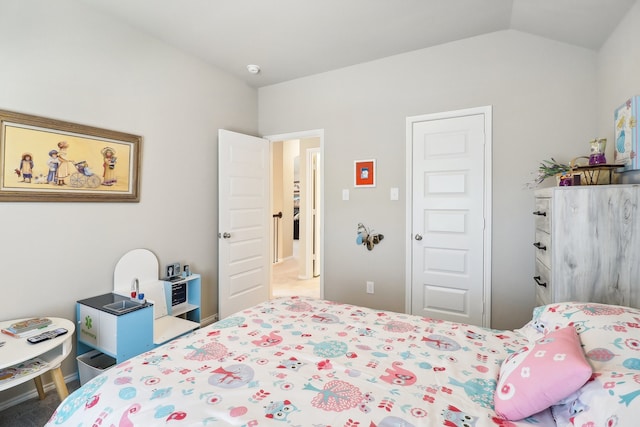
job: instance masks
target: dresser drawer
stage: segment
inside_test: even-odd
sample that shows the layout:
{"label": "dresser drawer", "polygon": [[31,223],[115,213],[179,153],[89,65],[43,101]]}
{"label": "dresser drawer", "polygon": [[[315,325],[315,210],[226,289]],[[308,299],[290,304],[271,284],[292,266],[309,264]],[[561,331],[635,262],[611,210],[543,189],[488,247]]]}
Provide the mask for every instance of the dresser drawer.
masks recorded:
{"label": "dresser drawer", "polygon": [[536,259],[534,280],[536,288],[536,300],[537,304],[542,305],[546,305],[552,302],[551,294],[552,296],[552,291],[551,274],[549,269],[537,259]]}
{"label": "dresser drawer", "polygon": [[551,236],[547,233],[540,230],[535,230],[535,240],[533,244],[535,248],[536,254],[536,259],[542,262],[546,266],[550,268],[552,267],[551,262]]}
{"label": "dresser drawer", "polygon": [[551,202],[550,198],[537,197],[535,200],[535,209],[533,213],[535,217],[535,225],[536,229],[550,233]]}

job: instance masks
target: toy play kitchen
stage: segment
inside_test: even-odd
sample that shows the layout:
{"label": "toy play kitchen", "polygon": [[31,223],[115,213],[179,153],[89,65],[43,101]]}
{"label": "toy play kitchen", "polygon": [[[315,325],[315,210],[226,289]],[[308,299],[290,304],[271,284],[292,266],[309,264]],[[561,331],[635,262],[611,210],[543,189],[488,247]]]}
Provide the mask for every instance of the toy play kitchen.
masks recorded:
{"label": "toy play kitchen", "polygon": [[[114,285],[113,292],[77,301],[76,307],[77,325],[77,343],[79,368],[82,383],[83,364],[89,364],[92,368],[106,369],[110,359],[112,364],[121,362],[158,346],[163,343],[200,327],[200,292],[201,280],[198,274],[183,275],[162,280],[158,278],[159,266],[156,256],[147,249],[135,249],[124,255],[118,262],[114,271]],[[98,358],[100,366],[96,366]]]}

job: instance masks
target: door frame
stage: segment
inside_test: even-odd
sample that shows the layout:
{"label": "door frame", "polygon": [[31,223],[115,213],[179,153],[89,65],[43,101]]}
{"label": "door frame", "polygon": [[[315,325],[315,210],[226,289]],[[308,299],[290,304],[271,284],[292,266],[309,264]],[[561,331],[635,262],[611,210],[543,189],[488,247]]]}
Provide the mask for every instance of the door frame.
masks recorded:
{"label": "door frame", "polygon": [[413,227],[413,125],[418,122],[446,119],[480,114],[484,115],[484,131],[485,139],[484,162],[484,198],[483,267],[484,274],[483,281],[483,313],[482,318],[483,326],[489,327],[491,320],[491,247],[492,169],[492,105],[486,106],[407,117],[406,123],[406,219],[405,274],[405,313],[411,313],[412,287],[412,275]]}
{"label": "door frame", "polygon": [[[322,218],[321,211],[316,210],[315,215],[312,213],[314,205],[318,205],[322,208],[322,201],[318,202],[318,198],[323,195],[322,187],[320,182],[316,183],[315,178],[318,174],[322,180],[322,159],[320,147],[307,150],[306,162],[307,166],[307,183],[306,194],[312,196],[306,198],[306,205],[305,220],[308,224],[307,229],[308,235],[314,236],[307,241],[306,252],[314,254],[314,259],[312,260],[307,255],[306,260],[307,263],[305,271],[310,272],[308,279],[316,278],[314,266],[317,266],[319,276],[321,262],[320,243],[322,235],[320,231],[320,222]],[[313,169],[314,157],[317,161],[318,167]],[[320,193],[317,193],[319,187]],[[315,244],[317,240],[318,245]]]}
{"label": "door frame", "polygon": [[[325,177],[324,170],[324,163],[321,159],[320,166],[320,254],[320,299],[324,298],[324,207],[325,203],[324,192],[324,181]],[[298,139],[315,138],[319,138],[320,142],[320,157],[324,160],[324,129],[314,129],[316,130],[303,131],[265,136],[262,138],[269,140],[272,152],[273,142]],[[304,214],[309,215],[307,218],[305,231],[309,236],[310,232],[309,227],[311,226],[310,219],[310,211]],[[269,211],[273,211],[273,206],[271,206]]]}

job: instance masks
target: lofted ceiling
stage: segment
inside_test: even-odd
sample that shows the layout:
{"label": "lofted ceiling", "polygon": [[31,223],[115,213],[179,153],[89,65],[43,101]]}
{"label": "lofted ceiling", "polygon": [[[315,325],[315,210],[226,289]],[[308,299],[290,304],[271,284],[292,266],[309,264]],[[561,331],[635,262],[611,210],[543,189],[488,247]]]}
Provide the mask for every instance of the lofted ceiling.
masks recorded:
{"label": "lofted ceiling", "polygon": [[[514,29],[593,50],[600,48],[636,0],[78,0],[103,13],[110,14],[145,32],[236,76],[254,87],[265,86],[414,50],[501,30]],[[250,74],[245,67],[249,64],[258,64],[261,68],[260,74]]]}

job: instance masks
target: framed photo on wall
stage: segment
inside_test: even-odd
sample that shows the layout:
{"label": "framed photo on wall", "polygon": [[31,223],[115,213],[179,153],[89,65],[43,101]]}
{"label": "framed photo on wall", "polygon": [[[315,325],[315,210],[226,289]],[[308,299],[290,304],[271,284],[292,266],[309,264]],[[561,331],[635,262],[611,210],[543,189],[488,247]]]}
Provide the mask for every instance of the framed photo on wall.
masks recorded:
{"label": "framed photo on wall", "polygon": [[61,202],[139,202],[139,172],[142,137],[130,134],[30,115],[0,110],[0,201],[20,202],[54,201]]}
{"label": "framed photo on wall", "polygon": [[355,176],[354,187],[375,187],[376,161],[374,158],[369,160],[358,160],[354,162],[355,166]]}

